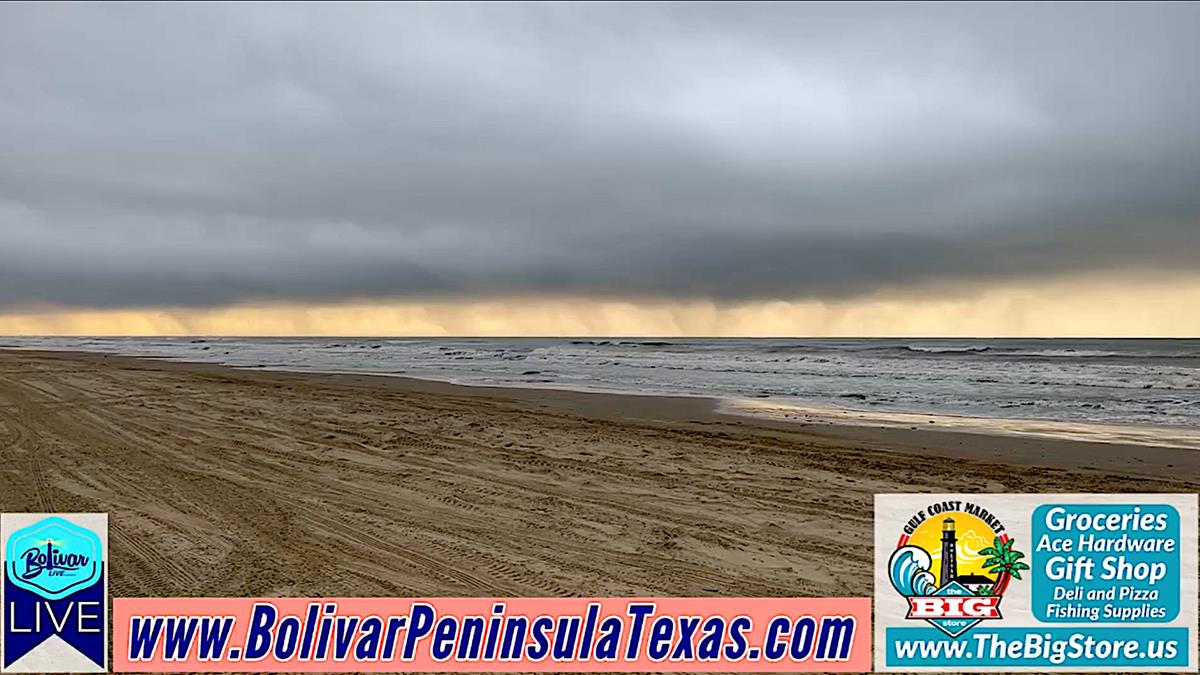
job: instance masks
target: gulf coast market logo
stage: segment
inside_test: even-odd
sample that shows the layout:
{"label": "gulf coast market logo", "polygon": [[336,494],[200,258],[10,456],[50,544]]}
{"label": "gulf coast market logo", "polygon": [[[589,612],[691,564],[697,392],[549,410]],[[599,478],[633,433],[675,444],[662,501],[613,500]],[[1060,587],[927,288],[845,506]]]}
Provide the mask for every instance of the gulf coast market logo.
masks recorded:
{"label": "gulf coast market logo", "polygon": [[1001,619],[1001,601],[1012,580],[1021,580],[1021,571],[1030,569],[1023,560],[1024,554],[1014,548],[1015,540],[1006,533],[1006,528],[999,518],[977,505],[959,499],[937,503],[912,515],[904,527],[888,563],[888,576],[894,588],[909,601],[906,619],[926,621],[952,638],[961,636],[983,621]]}
{"label": "gulf coast market logo", "polygon": [[105,585],[105,544],[100,535],[107,536],[107,517],[103,514],[2,514],[4,574],[3,589],[3,658],[0,667],[4,672],[71,672],[102,671],[107,669],[107,601]]}

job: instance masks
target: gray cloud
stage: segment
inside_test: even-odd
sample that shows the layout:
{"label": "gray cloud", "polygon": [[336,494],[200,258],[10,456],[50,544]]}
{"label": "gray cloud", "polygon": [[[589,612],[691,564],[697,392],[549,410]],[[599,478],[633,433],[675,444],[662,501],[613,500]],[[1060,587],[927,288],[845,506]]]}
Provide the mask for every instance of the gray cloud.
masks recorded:
{"label": "gray cloud", "polygon": [[248,300],[546,293],[733,298],[845,297],[884,288],[1089,271],[1195,269],[1200,243],[1200,4],[888,5],[117,5],[0,5],[0,307],[53,303],[89,306],[214,305]]}

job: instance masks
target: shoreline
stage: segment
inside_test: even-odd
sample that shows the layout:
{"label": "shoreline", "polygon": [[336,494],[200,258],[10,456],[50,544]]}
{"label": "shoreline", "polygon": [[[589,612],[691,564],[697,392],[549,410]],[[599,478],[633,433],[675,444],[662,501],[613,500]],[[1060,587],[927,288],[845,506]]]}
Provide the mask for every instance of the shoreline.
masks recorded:
{"label": "shoreline", "polygon": [[110,513],[111,592],[117,597],[463,597],[610,596],[849,597],[869,595],[873,582],[872,535],[875,494],[902,492],[982,493],[1195,492],[1200,486],[1199,452],[1092,443],[1050,442],[953,432],[786,423],[722,414],[708,400],[472,387],[380,376],[298,374],[107,355],[0,350],[0,510],[10,512]]}
{"label": "shoreline", "polygon": [[[222,338],[200,337],[167,339],[178,346],[167,348],[151,339],[151,345],[123,347],[111,338],[74,338],[75,344],[42,345],[0,341],[0,348],[70,353],[97,353],[196,364],[223,365],[239,369],[308,374],[372,375],[424,380],[468,387],[541,390],[618,395],[709,399],[719,412],[765,420],[843,426],[907,429],[929,426],[988,436],[1000,435],[1052,441],[1071,440],[1144,447],[1200,450],[1200,427],[1181,420],[1190,418],[1151,409],[1151,418],[1162,412],[1166,419],[1128,418],[1079,410],[1065,416],[1052,400],[1046,411],[1025,399],[1038,396],[1033,391],[1005,400],[1002,395],[995,406],[897,405],[879,387],[865,386],[875,395],[844,393],[839,398],[863,401],[829,400],[829,392],[817,383],[818,392],[769,393],[779,389],[779,382],[757,391],[722,386],[697,388],[692,384],[644,382],[600,378],[603,386],[575,376],[549,359],[549,378],[541,377],[542,370],[464,370],[417,352],[411,362],[393,355],[382,359],[354,357],[354,353],[366,355],[397,340],[374,341],[342,336],[345,343],[330,344],[309,358],[262,353],[234,338],[222,353]],[[436,351],[474,350],[476,339],[456,338]],[[517,360],[526,358],[528,349],[510,345]],[[1109,409],[1082,392],[1094,402],[1081,405],[1083,409]],[[529,344],[554,346],[554,339],[529,339]],[[865,349],[896,349],[896,344],[861,347]],[[993,346],[968,348],[967,352],[984,351]],[[1031,349],[1026,340],[1013,349]],[[1061,354],[1076,353],[1076,348],[1063,348]],[[635,343],[648,345],[671,344],[655,341]],[[884,381],[896,374],[885,368]],[[297,343],[307,345],[312,339],[302,338]],[[417,343],[430,343],[430,338],[420,338]],[[948,349],[929,347],[934,353]],[[948,351],[963,351],[961,346]]]}
{"label": "shoreline", "polygon": [[818,420],[837,425],[901,429],[926,424],[936,424],[938,430],[947,430],[991,436],[1023,437],[1033,439],[1089,442],[1142,447],[1149,449],[1180,449],[1200,452],[1200,433],[1188,426],[1152,426],[1124,423],[1054,420],[1035,418],[1008,418],[971,416],[955,414],[849,408],[823,408],[757,399],[734,400],[721,402],[721,407],[737,414],[761,418]]}
{"label": "shoreline", "polygon": [[937,422],[954,416],[910,413],[915,420],[933,418],[928,427],[908,424],[875,424],[845,419],[858,411],[850,410],[804,420],[777,419],[767,415],[731,412],[727,400],[712,397],[602,392],[562,388],[476,385],[390,374],[316,372],[276,369],[267,366],[245,367],[154,356],[138,356],[75,350],[45,350],[3,347],[0,353],[83,360],[136,369],[223,374],[235,373],[252,378],[293,378],[440,396],[471,397],[508,402],[548,412],[599,420],[630,421],[703,430],[730,430],[760,434],[767,437],[802,437],[825,443],[851,444],[875,451],[935,457],[982,459],[978,448],[989,448],[989,461],[1059,469],[1117,473],[1133,477],[1176,479],[1196,476],[1193,482],[1200,485],[1200,450],[1177,446],[1164,446],[1107,440],[1100,441],[941,424]]}

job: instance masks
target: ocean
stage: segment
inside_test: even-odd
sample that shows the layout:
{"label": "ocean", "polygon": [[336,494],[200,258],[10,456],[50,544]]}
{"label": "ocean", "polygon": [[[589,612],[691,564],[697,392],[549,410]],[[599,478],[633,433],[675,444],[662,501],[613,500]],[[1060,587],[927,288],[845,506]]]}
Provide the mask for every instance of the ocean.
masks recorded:
{"label": "ocean", "polygon": [[1200,339],[920,339],[380,338],[170,338],[0,337],[0,346],[97,351],[291,371],[396,375],[466,384],[713,397],[728,411],[782,419],[904,426],[936,424],[968,429],[1200,448]]}

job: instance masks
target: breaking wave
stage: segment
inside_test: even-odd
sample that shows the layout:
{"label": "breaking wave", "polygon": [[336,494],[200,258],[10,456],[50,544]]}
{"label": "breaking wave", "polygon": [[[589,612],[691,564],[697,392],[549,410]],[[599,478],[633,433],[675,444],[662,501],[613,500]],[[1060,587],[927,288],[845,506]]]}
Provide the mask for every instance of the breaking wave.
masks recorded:
{"label": "breaking wave", "polygon": [[933,575],[930,571],[932,560],[928,552],[918,546],[903,546],[895,550],[889,560],[889,577],[896,590],[906,597],[927,595],[936,590]]}

